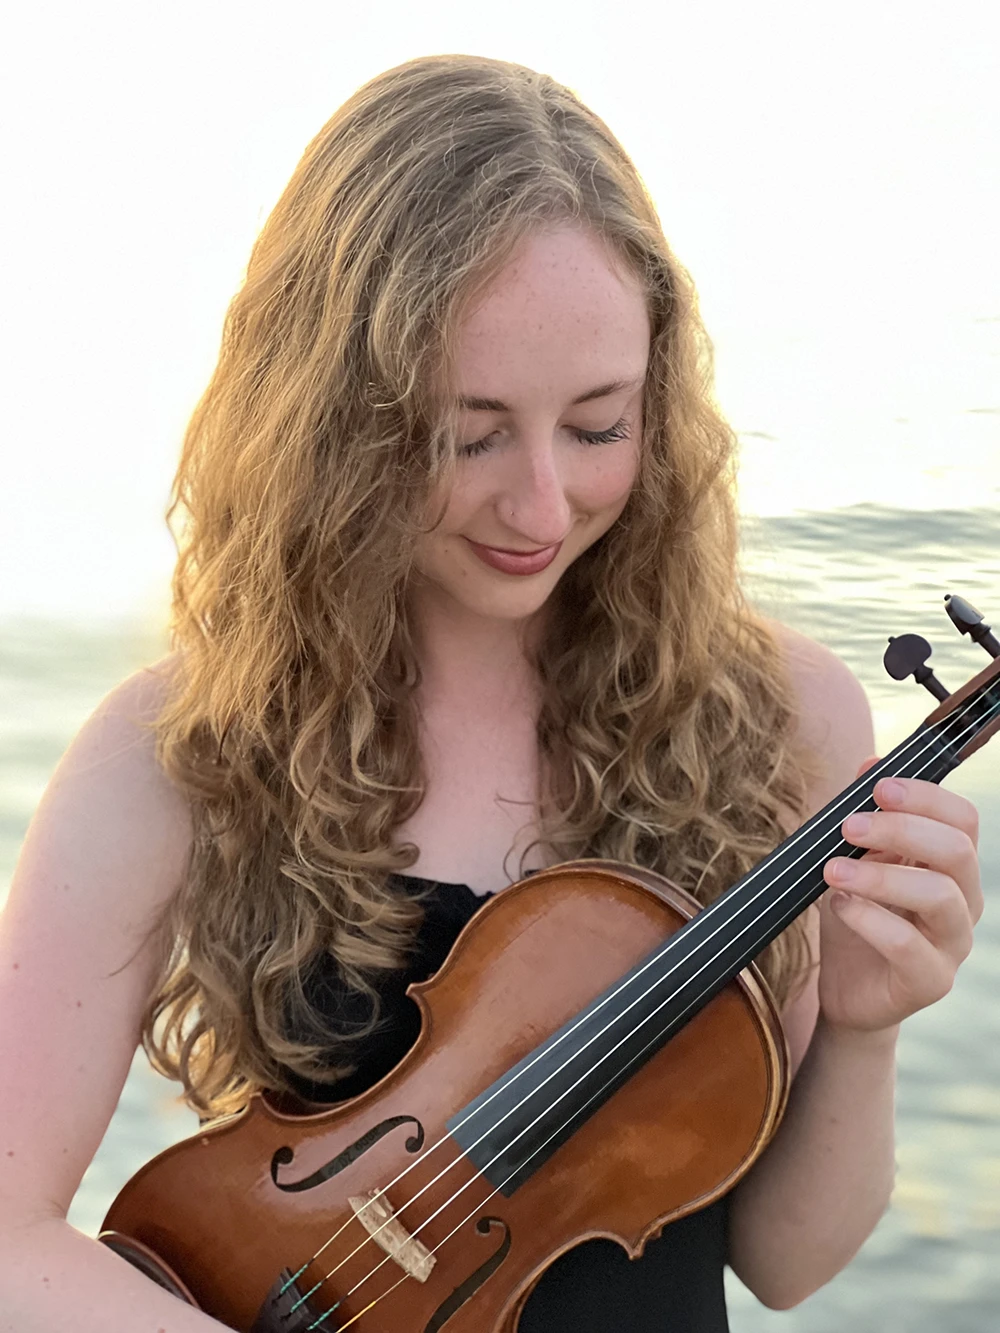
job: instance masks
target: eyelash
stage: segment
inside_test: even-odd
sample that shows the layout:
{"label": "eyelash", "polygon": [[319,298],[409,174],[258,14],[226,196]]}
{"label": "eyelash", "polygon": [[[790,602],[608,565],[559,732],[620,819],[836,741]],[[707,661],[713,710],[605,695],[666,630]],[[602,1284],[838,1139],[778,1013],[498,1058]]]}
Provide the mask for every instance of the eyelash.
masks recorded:
{"label": "eyelash", "polygon": [[[582,444],[595,445],[609,443],[628,438],[629,434],[629,426],[623,417],[613,426],[605,431],[597,432],[590,432],[574,428],[574,433]],[[464,446],[459,451],[460,456],[471,457],[479,455],[487,451],[491,446],[488,436]]]}

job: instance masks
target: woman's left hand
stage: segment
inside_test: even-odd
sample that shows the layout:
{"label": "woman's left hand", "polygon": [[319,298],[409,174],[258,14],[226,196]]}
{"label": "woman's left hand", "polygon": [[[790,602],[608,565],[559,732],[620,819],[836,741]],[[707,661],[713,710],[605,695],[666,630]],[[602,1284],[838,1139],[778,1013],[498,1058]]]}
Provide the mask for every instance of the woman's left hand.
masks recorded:
{"label": "woman's left hand", "polygon": [[[869,850],[862,859],[833,858],[824,865],[824,878],[834,891],[822,897],[819,995],[821,1012],[828,1025],[868,1032],[890,1027],[949,993],[959,966],[971,951],[974,925],[984,910],[977,851],[978,817],[975,805],[959,795],[921,779],[881,779],[873,790],[879,810],[869,816],[867,829],[857,827],[858,815],[849,817],[841,828],[846,841]],[[860,766],[858,777],[879,760],[875,756]]]}

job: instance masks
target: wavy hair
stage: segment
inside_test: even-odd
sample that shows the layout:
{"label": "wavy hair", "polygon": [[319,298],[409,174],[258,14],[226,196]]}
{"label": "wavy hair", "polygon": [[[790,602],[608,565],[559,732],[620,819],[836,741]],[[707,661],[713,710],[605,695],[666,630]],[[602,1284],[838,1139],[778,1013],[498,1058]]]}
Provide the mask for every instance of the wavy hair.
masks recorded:
{"label": "wavy hair", "polygon": [[[713,402],[711,353],[690,279],[669,250],[653,203],[630,159],[602,120],[552,77],[512,63],[474,56],[436,55],[411,60],[372,78],[346,101],[310,143],[254,245],[243,282],[225,316],[218,363],[187,425],[166,521],[180,517],[169,626],[173,668],[155,728],[157,761],[190,801],[195,829],[186,878],[161,915],[162,965],[143,1019],[142,1042],[156,1067],[182,1081],[187,1102],[205,1116],[235,1109],[262,1086],[291,1092],[288,1072],[330,1084],[351,1070],[351,1045],[377,1022],[377,974],[403,961],[422,912],[419,898],[397,895],[387,877],[414,864],[417,847],[393,844],[393,830],[419,807],[425,787],[412,695],[421,678],[406,599],[416,538],[436,522],[427,497],[451,481],[459,438],[452,379],[462,314],[531,233],[554,225],[588,228],[645,293],[652,328],[639,476],[619,520],[569,567],[552,595],[550,619],[532,658],[543,691],[536,735],[552,789],[539,793],[539,835],[557,861],[592,855],[643,865],[667,875],[707,904],[777,844],[804,812],[806,757],[796,748],[793,692],[772,633],[740,589],[733,477],[734,436]],[[354,1033],[332,1033],[310,1006],[302,977],[326,953],[348,985],[371,997],[372,1022]],[[808,961],[801,917],[759,960],[779,1000],[787,996]]]}

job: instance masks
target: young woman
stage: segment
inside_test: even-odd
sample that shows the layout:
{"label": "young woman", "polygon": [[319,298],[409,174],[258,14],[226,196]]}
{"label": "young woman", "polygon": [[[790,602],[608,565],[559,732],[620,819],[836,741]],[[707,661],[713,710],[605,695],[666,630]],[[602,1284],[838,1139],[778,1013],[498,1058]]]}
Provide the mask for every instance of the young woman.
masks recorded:
{"label": "young woman", "polygon": [[[24,1333],[209,1333],[222,1325],[173,1299],[64,1218],[114,1108],[138,1040],[204,1117],[241,1106],[261,1087],[328,1102],[355,1095],[396,1064],[417,1033],[407,982],[432,973],[483,899],[533,871],[579,856],[608,857],[660,871],[708,903],[874,760],[870,714],[859,683],[828,650],[754,613],[739,593],[732,481],[733,434],[712,403],[709,353],[689,279],[672,255],[636,170],[607,127],[566,88],[521,66],[470,56],[410,60],[365,84],[315,137],[260,236],[226,322],[218,366],[188,428],[170,514],[183,505],[169,657],[112,690],[70,745],[41,801],[24,843],[0,934],[0,1329]],[[917,780],[878,783],[879,813],[844,830],[869,856],[827,863],[828,893],[759,959],[780,1004],[796,1071],[788,1110],[773,1142],[733,1192],[665,1229],[637,1261],[608,1241],[588,1241],[545,1272],[522,1314],[521,1330],[724,1330],[724,1262],[770,1307],[794,1306],[845,1266],[885,1210],[893,1182],[893,1053],[900,1021],[948,992],[981,910],[974,808],[950,791]]]}

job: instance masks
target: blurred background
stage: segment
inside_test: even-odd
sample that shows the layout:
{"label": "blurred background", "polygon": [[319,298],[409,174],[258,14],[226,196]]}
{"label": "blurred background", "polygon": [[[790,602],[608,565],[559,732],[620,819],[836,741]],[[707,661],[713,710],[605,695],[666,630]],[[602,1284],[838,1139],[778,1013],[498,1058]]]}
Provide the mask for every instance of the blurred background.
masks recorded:
{"label": "blurred background", "polygon": [[[949,624],[942,596],[957,591],[1000,625],[1000,68],[1000,11],[991,3],[667,3],[650,6],[510,0],[501,11],[455,4],[354,6],[291,0],[279,9],[258,0],[56,6],[44,0],[8,18],[0,84],[0,140],[4,179],[3,484],[0,500],[0,902],[28,822],[61,752],[104,693],[133,670],[161,656],[173,547],[163,519],[182,431],[215,363],[225,306],[240,283],[252,241],[311,138],[352,91],[381,70],[429,52],[475,52],[543,69],[573,88],[616,132],[647,182],[674,250],[693,273],[716,350],[718,398],[739,433],[747,582],[763,608],[835,649],[866,685],[882,753],[902,739],[934,706],[919,686],[889,681],[880,664],[888,635],[914,631],[931,639],[939,675],[954,690],[986,662]],[[892,1206],[856,1259],[834,1281],[792,1312],[768,1312],[729,1275],[733,1333],[875,1333],[987,1333],[1000,1306],[1000,1020],[994,1000],[1000,973],[1000,781],[996,745],[984,748],[947,781],[980,804],[988,908],[953,993],[906,1023],[900,1045],[898,1183]],[[71,1221],[94,1233],[115,1192],[151,1154],[195,1128],[175,1089],[137,1059],[114,1120],[72,1207]]]}

